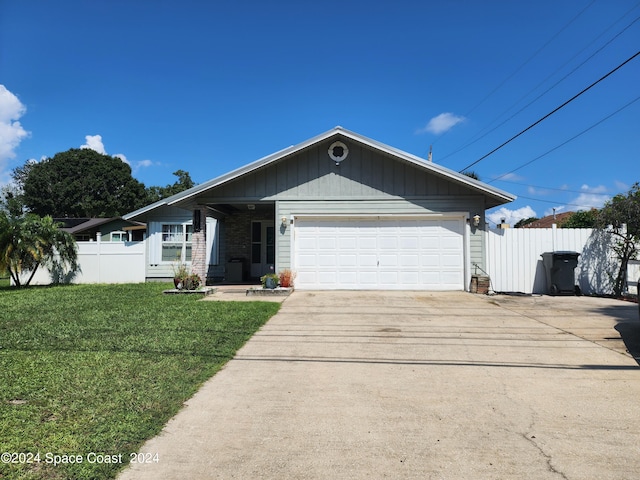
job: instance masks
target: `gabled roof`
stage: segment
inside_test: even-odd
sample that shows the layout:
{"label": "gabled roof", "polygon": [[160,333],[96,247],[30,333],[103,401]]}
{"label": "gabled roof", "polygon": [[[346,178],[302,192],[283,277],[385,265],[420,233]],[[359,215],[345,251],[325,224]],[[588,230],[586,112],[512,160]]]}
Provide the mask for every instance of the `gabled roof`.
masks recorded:
{"label": "gabled roof", "polygon": [[467,176],[390,146],[340,127],[339,125],[332,129],[298,144],[288,147],[220,176],[172,196],[159,201],[123,216],[127,219],[132,218],[164,205],[172,205],[178,207],[193,197],[253,171],[269,165],[296,154],[300,151],[338,135],[362,144],[414,165],[419,168],[432,172],[458,183],[463,184],[475,190],[498,200],[500,204],[513,201],[516,197],[511,194],[471,178]]}
{"label": "gabled roof", "polygon": [[[72,234],[76,234],[88,230],[93,229],[105,224],[118,220],[122,219],[127,220],[122,217],[112,217],[110,218],[94,218],[72,219],[68,219],[73,225],[67,227],[63,227],[62,229]],[[145,224],[136,221],[126,220],[133,226],[141,226]],[[64,224],[64,219],[60,219]],[[75,222],[75,220],[79,220],[81,222]]]}

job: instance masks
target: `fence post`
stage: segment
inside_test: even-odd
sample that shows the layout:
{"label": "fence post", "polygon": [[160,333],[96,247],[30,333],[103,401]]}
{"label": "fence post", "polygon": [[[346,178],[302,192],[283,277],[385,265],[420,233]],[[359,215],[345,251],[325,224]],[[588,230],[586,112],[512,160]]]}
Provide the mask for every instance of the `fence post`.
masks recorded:
{"label": "fence post", "polygon": [[97,283],[101,283],[101,236],[102,236],[101,232],[96,232],[97,254],[97,270],[98,268],[97,275]]}

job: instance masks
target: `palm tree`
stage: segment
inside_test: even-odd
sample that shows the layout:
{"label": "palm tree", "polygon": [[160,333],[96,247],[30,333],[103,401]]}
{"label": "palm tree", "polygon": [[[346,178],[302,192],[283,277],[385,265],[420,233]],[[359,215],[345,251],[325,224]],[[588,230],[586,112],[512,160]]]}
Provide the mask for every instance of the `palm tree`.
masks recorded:
{"label": "palm tree", "polygon": [[[15,286],[28,286],[40,265],[44,265],[53,269],[62,269],[68,266],[72,271],[78,268],[76,243],[72,235],[59,229],[57,225],[50,216],[42,217],[31,214],[23,216],[14,216],[0,210],[0,271],[5,270],[9,272]],[[23,283],[21,279],[22,274],[30,272],[27,281]]]}

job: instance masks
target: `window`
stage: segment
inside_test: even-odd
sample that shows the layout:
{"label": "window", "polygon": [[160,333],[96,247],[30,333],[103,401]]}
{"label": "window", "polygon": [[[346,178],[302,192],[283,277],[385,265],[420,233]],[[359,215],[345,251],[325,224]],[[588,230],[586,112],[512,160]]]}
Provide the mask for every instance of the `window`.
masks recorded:
{"label": "window", "polygon": [[113,242],[123,242],[128,241],[128,236],[127,232],[121,231],[115,231],[110,233],[110,241]]}
{"label": "window", "polygon": [[161,232],[162,251],[161,260],[168,262],[184,262],[191,261],[192,236],[193,230],[191,224],[163,224]]}

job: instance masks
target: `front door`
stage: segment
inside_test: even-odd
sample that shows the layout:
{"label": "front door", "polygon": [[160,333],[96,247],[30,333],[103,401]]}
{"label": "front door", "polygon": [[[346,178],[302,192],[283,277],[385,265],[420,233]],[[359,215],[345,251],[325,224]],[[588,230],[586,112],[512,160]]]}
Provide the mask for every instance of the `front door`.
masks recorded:
{"label": "front door", "polygon": [[256,278],[269,273],[275,273],[275,229],[273,221],[253,221],[251,227],[251,277]]}

